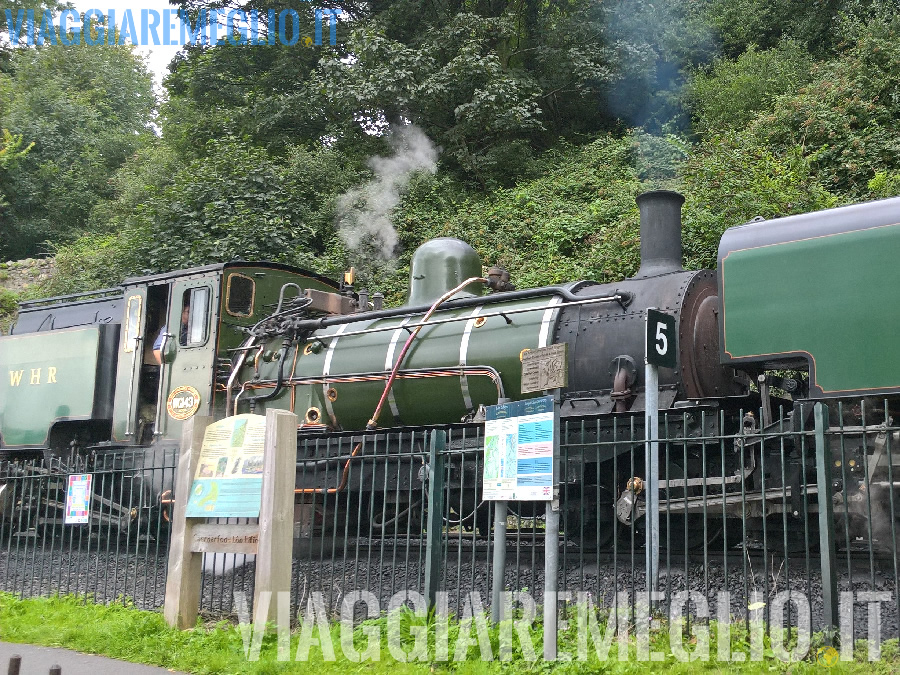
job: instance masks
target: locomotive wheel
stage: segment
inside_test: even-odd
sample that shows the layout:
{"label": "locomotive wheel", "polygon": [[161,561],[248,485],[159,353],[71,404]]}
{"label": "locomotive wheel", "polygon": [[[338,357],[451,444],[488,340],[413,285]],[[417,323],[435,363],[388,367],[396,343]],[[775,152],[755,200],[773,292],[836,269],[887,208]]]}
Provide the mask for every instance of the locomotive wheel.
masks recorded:
{"label": "locomotive wheel", "polygon": [[602,486],[584,486],[582,495],[569,496],[565,504],[566,509],[564,526],[566,539],[582,546],[594,546],[598,549],[608,546],[612,540],[617,524],[613,493]]}
{"label": "locomotive wheel", "polygon": [[[724,531],[721,515],[709,511],[706,516],[706,525],[704,529],[704,516],[696,514],[671,514],[661,507],[659,517],[660,547],[678,553],[702,550],[705,545],[710,546],[719,541]],[[702,487],[696,486],[687,488],[668,488],[668,494],[665,489],[660,491],[660,501],[667,498],[674,504],[686,496],[702,495]],[[684,469],[671,461],[668,466],[668,480],[684,479]],[[664,469],[660,477],[661,482],[667,479]]]}

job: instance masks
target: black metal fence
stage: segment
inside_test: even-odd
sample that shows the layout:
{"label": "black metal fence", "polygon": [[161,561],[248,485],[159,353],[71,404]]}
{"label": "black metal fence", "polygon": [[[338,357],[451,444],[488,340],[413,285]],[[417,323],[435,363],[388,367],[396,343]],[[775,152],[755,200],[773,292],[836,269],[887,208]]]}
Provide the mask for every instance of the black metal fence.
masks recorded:
{"label": "black metal fence", "polygon": [[[59,458],[4,462],[0,469],[0,589],[27,597],[54,594],[79,594],[103,603],[129,598],[141,607],[156,608],[164,599],[170,515],[160,506],[159,491],[172,483],[175,465],[175,451],[167,453],[140,451],[102,455],[70,464]],[[91,477],[91,509],[86,524],[67,524],[65,511],[70,476],[89,473]]]}
{"label": "black metal fence", "polygon": [[[562,419],[558,505],[561,525],[558,586],[564,600],[638,612],[642,602],[692,620],[727,619],[821,630],[832,625],[868,638],[869,617],[878,605],[881,639],[900,636],[898,584],[898,531],[900,433],[891,401],[855,401],[816,409],[811,403],[777,417],[708,407],[671,411],[660,420],[660,539],[658,595],[651,597],[646,574],[646,482],[643,416],[623,414]],[[293,615],[311,605],[335,615],[364,592],[383,611],[417,593],[459,615],[489,608],[494,564],[493,503],[482,500],[483,428],[480,424],[356,434],[301,435],[298,453],[292,600]],[[68,526],[61,521],[68,470],[38,463],[5,464],[0,475],[0,581],[3,589],[27,595],[75,592],[109,602],[126,596],[145,608],[159,607],[163,600],[169,515],[157,496],[161,487],[171,484],[176,458],[122,453],[97,458],[90,468],[96,482],[90,523]],[[520,603],[543,602],[546,520],[544,503],[509,502],[502,586]],[[206,557],[201,607],[214,614],[234,613],[236,592],[252,598],[253,557],[219,555]]]}

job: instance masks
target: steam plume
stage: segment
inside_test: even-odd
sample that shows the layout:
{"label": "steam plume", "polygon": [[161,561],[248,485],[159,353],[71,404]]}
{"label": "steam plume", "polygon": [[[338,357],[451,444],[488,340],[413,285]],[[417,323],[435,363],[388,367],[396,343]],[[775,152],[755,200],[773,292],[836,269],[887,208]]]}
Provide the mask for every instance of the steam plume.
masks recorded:
{"label": "steam plume", "polygon": [[388,157],[375,156],[367,162],[376,176],[362,187],[352,189],[338,199],[336,218],[340,234],[349,250],[371,252],[386,260],[391,259],[399,239],[391,220],[391,212],[399,202],[402,191],[408,184],[413,173],[417,171],[435,172],[438,150],[420,128],[410,125],[395,129],[387,139],[394,153]]}

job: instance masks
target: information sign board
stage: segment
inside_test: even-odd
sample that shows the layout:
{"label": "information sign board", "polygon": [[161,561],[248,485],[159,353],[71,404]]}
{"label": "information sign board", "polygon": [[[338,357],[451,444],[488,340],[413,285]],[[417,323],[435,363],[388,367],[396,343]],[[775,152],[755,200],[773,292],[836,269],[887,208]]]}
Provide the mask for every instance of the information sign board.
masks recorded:
{"label": "information sign board", "polygon": [[568,343],[563,342],[546,347],[525,351],[522,355],[522,369],[521,392],[523,394],[568,387]]}
{"label": "information sign board", "polygon": [[195,475],[186,510],[186,517],[259,517],[261,497],[266,418],[261,415],[243,414],[226,418],[210,425],[206,428]]}
{"label": "information sign board", "polygon": [[486,410],[485,437],[485,459],[483,477],[483,499],[488,500],[515,501],[552,501],[556,478],[556,453],[558,422],[558,411],[552,396],[490,406]]}
{"label": "information sign board", "polygon": [[92,474],[82,474],[78,475],[68,475],[64,524],[85,524],[90,522],[90,506],[92,491]]}

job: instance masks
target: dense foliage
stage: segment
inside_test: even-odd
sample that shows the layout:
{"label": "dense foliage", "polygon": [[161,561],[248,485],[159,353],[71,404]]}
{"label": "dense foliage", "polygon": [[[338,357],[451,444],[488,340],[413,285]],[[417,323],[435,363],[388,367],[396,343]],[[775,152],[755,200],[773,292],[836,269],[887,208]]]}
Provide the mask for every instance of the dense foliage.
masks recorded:
{"label": "dense foliage", "polygon": [[143,64],[128,47],[64,46],[46,45],[40,48],[22,47],[14,50],[8,63],[0,69],[0,127],[11,133],[7,144],[26,144],[30,151],[16,159],[13,167],[0,165],[0,257],[28,256],[41,251],[44,240],[64,241],[87,230],[92,207],[114,195],[108,179],[138,149],[148,143],[152,134],[149,126],[154,105],[150,77]]}
{"label": "dense foliage", "polygon": [[[649,187],[667,187],[685,192],[685,263],[714,266],[718,239],[726,228],[757,216],[774,217],[900,193],[900,154],[895,130],[900,122],[900,25],[891,0],[827,0],[817,3],[758,0],[625,0],[611,5],[593,0],[429,3],[412,0],[340,3],[346,12],[334,47],[201,45],[184,49],[172,64],[152,135],[148,126],[154,106],[146,73],[126,48],[18,48],[0,72],[0,178],[0,255],[29,255],[49,249],[56,253],[59,272],[48,291],[71,291],[114,283],[129,274],[231,259],[269,258],[332,274],[355,263],[365,282],[402,301],[408,255],[423,239],[456,235],[473,243],[485,262],[507,265],[520,287],[586,277],[610,281],[635,272],[639,249],[635,196]],[[380,260],[341,234],[337,214],[349,202],[391,192],[384,206],[399,242],[392,260]],[[384,175],[384,157],[399,152],[385,132],[413,122],[441,150],[437,164],[412,176]],[[285,9],[280,0],[247,0],[243,9]],[[314,8],[303,5],[301,34],[313,34]],[[191,12],[220,3],[183,0],[180,5]]]}

